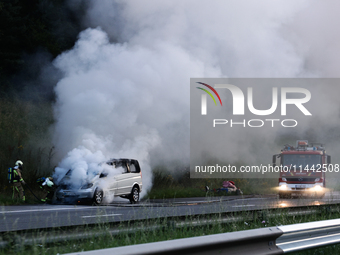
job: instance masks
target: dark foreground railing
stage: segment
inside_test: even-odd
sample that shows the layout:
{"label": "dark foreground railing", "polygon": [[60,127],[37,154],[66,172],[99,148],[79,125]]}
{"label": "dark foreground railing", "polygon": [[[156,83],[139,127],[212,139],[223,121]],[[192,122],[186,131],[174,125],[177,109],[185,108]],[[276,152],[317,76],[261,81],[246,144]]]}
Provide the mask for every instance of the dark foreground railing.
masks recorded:
{"label": "dark foreground railing", "polygon": [[282,254],[340,243],[340,218],[334,220],[330,220],[281,226],[234,232],[189,238],[143,244],[91,251],[86,252],[72,253],[67,255],[83,254],[81,255],[144,255],[148,254],[177,255],[198,254],[196,255],[225,254],[240,254],[244,255],[251,254]]}

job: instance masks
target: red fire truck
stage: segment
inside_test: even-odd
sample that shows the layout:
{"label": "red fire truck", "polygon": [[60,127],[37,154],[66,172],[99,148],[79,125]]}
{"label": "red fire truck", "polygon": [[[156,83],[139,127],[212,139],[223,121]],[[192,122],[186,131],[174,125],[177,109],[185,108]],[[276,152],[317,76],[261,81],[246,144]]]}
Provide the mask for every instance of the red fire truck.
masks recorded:
{"label": "red fire truck", "polygon": [[[309,144],[307,140],[298,140],[295,147],[290,145],[285,145],[280,154],[273,155],[273,167],[280,167],[279,190],[279,198],[288,198],[294,195],[309,195],[322,198],[325,194],[325,189],[326,185],[325,178],[325,174],[329,169],[331,160],[331,156],[327,155],[324,146],[319,143],[313,143]],[[280,159],[280,165],[276,166],[276,159]]]}

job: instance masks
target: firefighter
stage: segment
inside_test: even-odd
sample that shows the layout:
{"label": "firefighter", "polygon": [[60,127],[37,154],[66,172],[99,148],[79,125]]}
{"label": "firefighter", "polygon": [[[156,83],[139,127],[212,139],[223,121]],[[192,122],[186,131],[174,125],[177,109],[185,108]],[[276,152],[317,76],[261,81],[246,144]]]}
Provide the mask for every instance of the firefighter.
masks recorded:
{"label": "firefighter", "polygon": [[23,166],[23,162],[21,160],[17,160],[13,169],[13,192],[12,199],[14,199],[15,194],[17,191],[19,195],[21,200],[24,202],[25,202],[25,195],[23,187],[24,184],[25,186],[25,182],[22,177]]}
{"label": "firefighter", "polygon": [[43,189],[42,183],[44,183],[46,179],[45,177],[40,177],[42,178],[38,178],[36,181],[38,184],[40,189]]}
{"label": "firefighter", "polygon": [[39,179],[41,179],[44,178],[45,180],[41,185],[41,186],[43,190],[43,198],[40,200],[43,202],[50,202],[52,199],[54,192],[54,186],[53,179],[52,177],[48,177],[46,178],[43,177]]}

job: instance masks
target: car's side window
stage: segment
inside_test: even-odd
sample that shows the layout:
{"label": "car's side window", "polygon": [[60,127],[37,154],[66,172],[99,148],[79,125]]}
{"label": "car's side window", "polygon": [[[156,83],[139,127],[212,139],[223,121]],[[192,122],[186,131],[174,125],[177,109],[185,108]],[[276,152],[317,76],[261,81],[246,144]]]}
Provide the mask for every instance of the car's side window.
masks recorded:
{"label": "car's side window", "polygon": [[140,171],[140,169],[138,163],[134,162],[131,162],[130,167],[131,174],[132,173],[139,173]]}
{"label": "car's side window", "polygon": [[130,167],[128,162],[125,162],[126,168],[126,173],[130,173],[131,171],[130,172]]}
{"label": "car's side window", "polygon": [[113,166],[113,168],[115,168],[121,170],[121,173],[140,173],[140,167],[138,161],[133,159],[131,160],[123,159],[118,160],[113,162],[110,162],[106,163]]}
{"label": "car's side window", "polygon": [[127,161],[126,160],[122,160],[117,162],[116,161],[115,167],[117,168],[121,168],[122,171],[121,171],[123,174],[128,173],[130,173],[130,169]]}
{"label": "car's side window", "polygon": [[131,163],[130,168],[131,173],[137,173],[137,170],[135,165],[133,163],[132,165]]}

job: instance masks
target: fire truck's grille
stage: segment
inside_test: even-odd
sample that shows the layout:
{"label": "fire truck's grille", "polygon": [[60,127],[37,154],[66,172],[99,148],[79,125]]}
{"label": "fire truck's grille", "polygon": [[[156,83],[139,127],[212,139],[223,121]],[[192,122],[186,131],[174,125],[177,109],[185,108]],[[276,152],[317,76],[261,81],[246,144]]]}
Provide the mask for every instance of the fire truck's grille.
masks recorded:
{"label": "fire truck's grille", "polygon": [[300,178],[287,178],[287,182],[310,182],[314,183],[315,182],[315,178],[308,178],[304,177],[306,178],[298,177]]}

